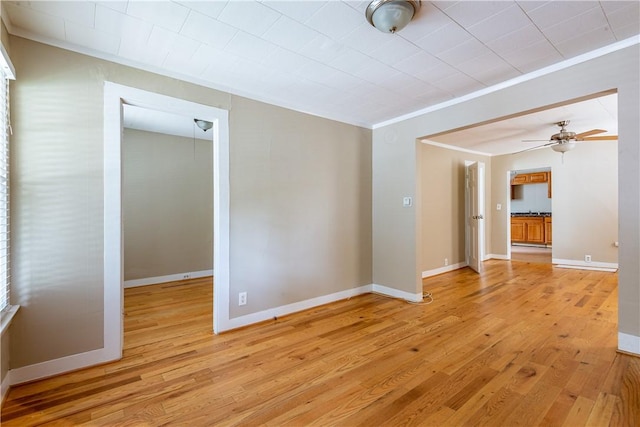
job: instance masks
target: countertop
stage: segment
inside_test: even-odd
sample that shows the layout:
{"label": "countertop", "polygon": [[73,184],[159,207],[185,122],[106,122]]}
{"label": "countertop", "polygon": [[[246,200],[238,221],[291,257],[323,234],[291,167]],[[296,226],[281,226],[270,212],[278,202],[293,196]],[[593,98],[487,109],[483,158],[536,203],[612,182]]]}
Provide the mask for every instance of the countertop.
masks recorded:
{"label": "countertop", "polygon": [[511,215],[513,217],[550,217],[552,216],[551,212],[512,212]]}

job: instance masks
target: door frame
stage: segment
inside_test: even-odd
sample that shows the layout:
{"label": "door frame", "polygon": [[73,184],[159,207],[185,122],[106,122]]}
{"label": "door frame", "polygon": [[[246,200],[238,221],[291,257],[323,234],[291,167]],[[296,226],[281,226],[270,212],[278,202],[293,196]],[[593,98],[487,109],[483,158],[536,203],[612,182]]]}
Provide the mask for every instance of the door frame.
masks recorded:
{"label": "door frame", "polygon": [[228,111],[217,108],[110,82],[105,82],[104,91],[104,343],[103,354],[107,360],[114,360],[122,357],[124,331],[123,326],[124,301],[122,198],[122,145],[123,107],[124,103],[167,112],[201,118],[213,122],[213,161],[214,215],[213,219],[214,241],[214,263],[215,275],[214,286],[213,329],[216,334],[228,328],[229,318],[229,281],[230,273],[229,250],[230,194],[229,171],[229,130]]}

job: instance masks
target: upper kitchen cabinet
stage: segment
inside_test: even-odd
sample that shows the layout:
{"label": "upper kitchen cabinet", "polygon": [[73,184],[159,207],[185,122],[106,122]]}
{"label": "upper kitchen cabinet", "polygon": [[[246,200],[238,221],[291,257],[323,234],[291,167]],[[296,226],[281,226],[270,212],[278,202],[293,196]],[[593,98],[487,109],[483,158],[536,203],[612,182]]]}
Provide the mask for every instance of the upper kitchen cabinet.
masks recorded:
{"label": "upper kitchen cabinet", "polygon": [[522,189],[521,185],[530,184],[536,184],[547,183],[547,194],[548,198],[551,198],[551,171],[536,171],[538,172],[520,173],[516,174],[511,180],[511,199],[518,199],[522,197]]}

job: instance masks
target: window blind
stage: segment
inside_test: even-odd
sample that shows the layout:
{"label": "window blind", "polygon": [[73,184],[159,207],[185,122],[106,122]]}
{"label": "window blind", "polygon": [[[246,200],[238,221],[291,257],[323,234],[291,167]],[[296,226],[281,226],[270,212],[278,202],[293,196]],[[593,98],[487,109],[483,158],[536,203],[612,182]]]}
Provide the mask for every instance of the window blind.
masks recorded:
{"label": "window blind", "polygon": [[0,166],[0,311],[5,310],[9,306],[10,298],[10,257],[9,253],[10,239],[10,232],[9,177],[9,82],[8,77],[2,68],[0,68]]}

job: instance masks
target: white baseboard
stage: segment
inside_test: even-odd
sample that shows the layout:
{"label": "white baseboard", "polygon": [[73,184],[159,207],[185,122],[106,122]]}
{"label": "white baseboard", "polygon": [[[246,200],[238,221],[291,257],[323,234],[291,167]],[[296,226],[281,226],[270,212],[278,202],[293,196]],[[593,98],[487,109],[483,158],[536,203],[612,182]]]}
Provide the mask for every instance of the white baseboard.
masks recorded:
{"label": "white baseboard", "polygon": [[203,270],[201,271],[180,273],[162,276],[152,277],[139,279],[129,280],[124,281],[123,287],[126,288],[151,285],[170,282],[197,278],[211,276],[213,275],[213,270]]}
{"label": "white baseboard", "polygon": [[486,259],[493,259],[504,260],[508,260],[510,259],[507,255],[499,254],[488,254],[486,257]]}
{"label": "white baseboard", "polygon": [[0,387],[0,408],[1,408],[3,404],[11,383],[11,371],[8,371],[5,376],[5,377],[2,381]]}
{"label": "white baseboard", "polygon": [[119,357],[114,357],[106,352],[105,349],[97,349],[82,353],[76,354],[14,369],[10,370],[10,385],[14,385],[45,378],[96,365],[113,361],[119,359]]}
{"label": "white baseboard", "polygon": [[625,352],[634,354],[640,356],[640,337],[620,332],[618,332],[618,349]]}
{"label": "white baseboard", "polygon": [[422,278],[424,278],[433,276],[463,268],[469,265],[465,262],[461,262],[459,263],[453,264],[446,266],[430,270],[422,271]]}
{"label": "white baseboard", "polygon": [[421,302],[423,299],[422,292],[418,293],[411,293],[399,290],[385,286],[381,285],[373,284],[371,291],[395,298],[403,299],[408,301],[415,302]]}
{"label": "white baseboard", "polygon": [[580,260],[576,260],[562,259],[552,258],[552,263],[561,268],[568,268],[590,270],[600,271],[613,272],[617,271],[618,267],[618,263],[592,262],[587,262]]}
{"label": "white baseboard", "polygon": [[348,289],[343,291],[306,300],[257,312],[234,318],[229,319],[228,323],[225,328],[225,332],[231,330],[268,320],[319,306],[363,294],[372,292],[372,285],[365,285],[357,288]]}

